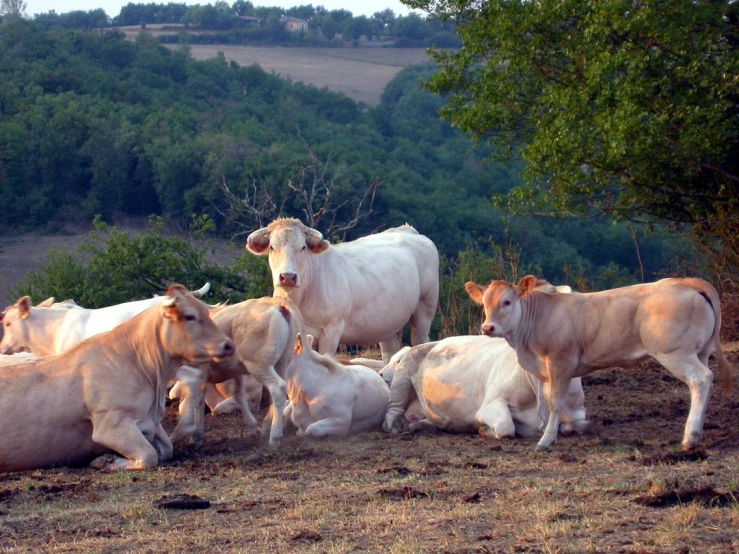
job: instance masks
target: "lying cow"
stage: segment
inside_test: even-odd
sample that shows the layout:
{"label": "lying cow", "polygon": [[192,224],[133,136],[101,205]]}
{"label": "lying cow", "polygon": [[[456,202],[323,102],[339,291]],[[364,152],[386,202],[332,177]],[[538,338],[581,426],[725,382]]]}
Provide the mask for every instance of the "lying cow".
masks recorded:
{"label": "lying cow", "polygon": [[382,423],[388,403],[389,389],[377,372],[363,365],[344,365],[330,356],[320,354],[312,349],[312,336],[300,333],[296,336],[294,351],[296,355],[285,373],[289,402],[283,416],[298,428],[298,433],[313,437],[332,435],[344,436],[377,427]]}
{"label": "lying cow", "polygon": [[297,306],[305,320],[306,332],[314,335],[319,352],[333,355],[340,343],[364,345],[380,343],[384,362],[401,347],[398,334],[410,320],[412,345],[428,342],[430,327],[438,305],[439,273],[438,252],[432,241],[407,225],[338,245],[330,245],[317,230],[307,227],[296,219],[279,219],[249,235],[246,245],[247,250],[258,255],[268,254],[273,278],[274,296],[288,296]]}
{"label": "lying cow", "polygon": [[537,450],[547,449],[556,438],[560,416],[571,379],[586,375],[594,370],[616,366],[628,367],[653,357],[691,389],[691,405],[682,442],[684,450],[694,449],[701,439],[704,419],[713,376],[707,364],[711,350],[715,351],[720,376],[725,387],[730,388],[733,380],[732,367],[722,353],[719,340],[721,324],[720,302],[716,289],[701,279],[664,279],[657,282],[586,294],[559,294],[537,289],[538,279],[527,275],[517,285],[503,281],[494,281],[485,287],[469,281],[465,287],[472,300],[484,305],[486,317],[481,329],[485,335],[505,338],[514,349],[523,368],[551,386],[550,414],[545,432],[537,446]]}
{"label": "lying cow", "polygon": [[215,358],[225,358],[233,354],[234,344],[211,322],[207,306],[196,299],[182,286],[173,284],[157,304],[107,333],[96,335],[63,354],[3,368],[0,372],[0,400],[4,421],[13,423],[0,426],[0,471],[13,471],[84,462],[94,458],[90,466],[96,469],[147,469],[172,456],[172,445],[160,423],[165,409],[166,385],[183,363],[202,363]]}
{"label": "lying cow", "polygon": [[[242,383],[248,373],[270,392],[271,400],[270,411],[262,426],[270,426],[269,445],[277,447],[283,434],[283,413],[286,405],[287,389],[283,376],[293,357],[294,336],[303,328],[301,314],[289,299],[266,297],[246,301],[213,310],[212,317],[215,323],[235,343],[236,353],[233,359],[221,363],[213,362],[206,365],[205,378],[209,383],[217,383],[232,379],[238,380],[234,389],[234,400],[239,406],[245,419],[248,434],[258,434],[258,426],[249,406]],[[186,384],[186,404],[177,427],[171,437],[174,442],[187,436],[200,437],[203,431],[202,415],[205,389],[201,388],[202,377],[195,373],[178,373],[178,378]]]}
{"label": "lying cow", "polygon": [[[502,339],[492,339],[482,336],[458,336],[414,347],[392,361],[383,373],[393,372],[389,405],[383,428],[390,433],[412,430],[431,425],[439,429],[455,432],[475,432],[498,439],[517,435],[525,437],[538,436],[543,423],[538,407],[539,383],[518,364],[515,351]],[[589,427],[585,417],[584,396],[580,379],[573,379],[567,393],[563,416],[562,430],[583,432]],[[417,417],[412,407],[417,403],[425,419]],[[550,394],[547,386],[540,392],[546,397]]]}
{"label": "lying cow", "polygon": [[[26,296],[20,299],[13,305],[6,308],[0,315],[4,332],[0,347],[0,354],[10,354],[24,351],[40,356],[45,356],[62,353],[87,338],[110,330],[150,307],[162,302],[162,296],[98,309],[84,309],[69,301],[54,305],[51,297],[35,307],[31,305],[30,298]],[[211,288],[207,282],[201,289],[192,292],[193,297],[200,298]]]}

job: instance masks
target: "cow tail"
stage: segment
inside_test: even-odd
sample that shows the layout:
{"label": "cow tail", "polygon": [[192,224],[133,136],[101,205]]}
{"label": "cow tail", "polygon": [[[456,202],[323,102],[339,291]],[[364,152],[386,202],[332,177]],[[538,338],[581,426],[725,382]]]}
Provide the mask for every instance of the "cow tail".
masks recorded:
{"label": "cow tail", "polygon": [[720,342],[720,333],[722,322],[720,299],[716,290],[713,286],[704,281],[698,281],[699,293],[707,299],[714,313],[715,318],[714,331],[712,337],[714,348],[714,354],[718,363],[718,369],[721,385],[725,392],[729,392],[733,389],[734,383],[734,367],[727,359],[722,350]]}
{"label": "cow tail", "polygon": [[286,320],[288,325],[288,336],[287,343],[284,348],[277,365],[280,368],[286,368],[292,361],[294,354],[294,342],[298,333],[303,331],[303,321],[302,316],[294,303],[288,298],[282,298],[282,304],[279,308],[279,310]]}

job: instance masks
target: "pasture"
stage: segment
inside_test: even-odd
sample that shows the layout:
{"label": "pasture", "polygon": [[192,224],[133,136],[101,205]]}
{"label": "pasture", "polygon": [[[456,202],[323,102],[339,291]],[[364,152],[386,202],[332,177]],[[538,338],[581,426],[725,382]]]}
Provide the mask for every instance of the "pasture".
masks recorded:
{"label": "pasture", "polygon": [[[175,458],[151,471],[107,474],[85,468],[40,470],[0,475],[0,551],[5,552],[361,552],[415,553],[426,552],[629,552],[654,553],[699,552],[726,553],[739,551],[739,437],[737,392],[727,396],[714,388],[709,404],[702,449],[686,457],[677,452],[688,407],[688,388],[651,362],[630,370],[604,370],[584,378],[586,404],[595,432],[589,436],[561,437],[549,452],[534,453],[535,440],[496,441],[479,436],[438,433],[392,436],[376,431],[347,438],[316,441],[288,435],[277,452],[243,438],[240,414],[206,418],[206,437],[202,446],[176,445]],[[161,509],[152,503],[173,495],[194,495],[210,502],[208,509]],[[163,425],[170,432],[175,425],[176,406],[170,405]],[[737,365],[739,355],[733,351],[728,358]]]}
{"label": "pasture", "polygon": [[191,53],[196,60],[215,58],[222,51],[227,61],[234,61],[243,67],[257,63],[267,72],[273,72],[296,82],[301,82],[321,88],[326,87],[331,91],[344,93],[355,101],[375,105],[379,105],[381,95],[387,84],[404,67],[429,61],[424,48],[305,48],[259,47],[224,45],[190,45]]}

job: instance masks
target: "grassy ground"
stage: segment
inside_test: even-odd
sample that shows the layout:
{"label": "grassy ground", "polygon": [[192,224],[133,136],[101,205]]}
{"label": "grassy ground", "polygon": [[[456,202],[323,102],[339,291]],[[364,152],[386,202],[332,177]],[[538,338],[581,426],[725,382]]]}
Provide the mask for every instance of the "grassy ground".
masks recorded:
{"label": "grassy ground", "polygon": [[[702,451],[691,457],[676,456],[688,407],[688,389],[652,363],[629,371],[603,370],[585,379],[586,402],[596,434],[582,437],[560,437],[550,452],[533,453],[534,441],[522,439],[495,441],[475,435],[436,433],[390,436],[378,431],[347,438],[316,441],[289,435],[278,452],[242,438],[240,415],[207,417],[206,440],[201,446],[178,446],[175,458],[152,471],[104,475],[88,469],[53,469],[0,475],[0,551],[5,552],[278,552],[386,552],[394,554],[428,552],[627,552],[654,553],[699,552],[726,553],[739,551],[739,503],[728,492],[739,494],[739,404],[736,393],[727,396],[714,389],[709,407]],[[193,494],[211,502],[208,510],[170,510],[154,507],[153,502],[174,494]],[[164,427],[172,430],[177,407],[169,406]]]}

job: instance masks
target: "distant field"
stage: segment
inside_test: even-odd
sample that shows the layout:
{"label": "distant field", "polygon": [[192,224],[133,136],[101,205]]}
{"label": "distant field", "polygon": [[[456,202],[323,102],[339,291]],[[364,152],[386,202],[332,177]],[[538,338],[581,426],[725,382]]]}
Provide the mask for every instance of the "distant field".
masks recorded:
{"label": "distant field", "polygon": [[228,61],[234,61],[243,66],[258,64],[266,71],[273,72],[290,79],[347,94],[352,99],[372,105],[378,105],[383,91],[388,82],[404,67],[429,61],[425,49],[371,48],[303,48],[259,47],[220,45],[191,45],[191,51],[194,58],[200,60],[214,58],[220,50]]}
{"label": "distant field", "polygon": [[[382,47],[328,48],[261,47],[226,45],[191,45],[192,56],[199,61],[215,57],[220,50],[228,61],[234,61],[243,66],[258,64],[266,71],[273,72],[297,82],[301,82],[343,93],[356,101],[378,106],[383,91],[388,82],[404,67],[429,61],[425,48],[386,48]],[[146,32],[156,36],[179,33],[183,30],[174,25],[147,25]],[[140,26],[118,27],[131,40],[142,31]],[[175,49],[180,45],[166,45]]]}

